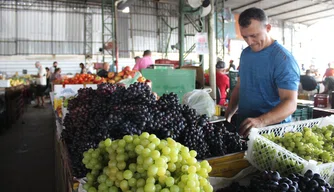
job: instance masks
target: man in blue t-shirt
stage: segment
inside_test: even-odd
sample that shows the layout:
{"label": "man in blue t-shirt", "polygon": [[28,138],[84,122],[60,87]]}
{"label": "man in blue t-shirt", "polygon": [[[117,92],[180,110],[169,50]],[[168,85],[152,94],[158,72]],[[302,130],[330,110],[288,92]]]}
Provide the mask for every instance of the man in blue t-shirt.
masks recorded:
{"label": "man in blue t-shirt", "polygon": [[242,51],[240,61],[239,76],[238,81],[232,93],[229,105],[225,113],[226,120],[230,121],[234,113],[238,110],[238,128],[241,135],[247,136],[251,128],[258,128],[273,124],[291,122],[291,114],[296,110],[297,104],[297,94],[300,77],[300,72],[299,67],[294,58],[287,50],[269,35],[271,28],[266,15],[262,9],[254,8],[249,8],[240,14],[239,19],[240,33],[249,46]]}

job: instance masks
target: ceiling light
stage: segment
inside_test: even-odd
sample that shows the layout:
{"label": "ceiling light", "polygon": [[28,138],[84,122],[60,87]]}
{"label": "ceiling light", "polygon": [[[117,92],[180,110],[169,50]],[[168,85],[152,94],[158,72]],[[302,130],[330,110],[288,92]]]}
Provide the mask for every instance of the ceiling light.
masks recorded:
{"label": "ceiling light", "polygon": [[130,11],[129,7],[125,7],[122,11],[124,13],[129,13]]}

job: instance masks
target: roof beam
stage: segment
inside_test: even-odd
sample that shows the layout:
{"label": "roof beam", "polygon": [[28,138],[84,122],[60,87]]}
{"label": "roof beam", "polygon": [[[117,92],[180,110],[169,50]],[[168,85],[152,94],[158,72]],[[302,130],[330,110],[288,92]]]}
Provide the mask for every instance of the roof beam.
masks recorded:
{"label": "roof beam", "polygon": [[303,23],[316,20],[327,18],[332,17],[334,17],[334,14],[330,14],[332,15],[323,16],[315,18],[309,19],[303,21],[297,22],[299,23]]}
{"label": "roof beam", "polygon": [[286,11],[271,15],[267,16],[269,17],[273,17],[281,15],[292,12],[307,8],[317,5],[321,4],[325,2],[332,1],[330,0],[324,0],[326,1],[319,2],[309,5],[301,7],[294,9],[293,9]]}
{"label": "roof beam", "polygon": [[264,0],[256,0],[251,2],[250,2],[246,4],[241,5],[237,7],[230,9],[233,11],[243,8],[250,5],[255,4]]}
{"label": "roof beam", "polygon": [[288,18],[285,18],[284,21],[290,20],[293,19],[307,16],[323,12],[328,11],[334,9],[334,7],[330,7],[332,8],[325,9],[318,11],[311,12],[306,14],[296,16]]}
{"label": "roof beam", "polygon": [[268,10],[283,6],[284,5],[289,4],[298,0],[291,0],[280,4],[265,8],[263,10],[267,11]]}

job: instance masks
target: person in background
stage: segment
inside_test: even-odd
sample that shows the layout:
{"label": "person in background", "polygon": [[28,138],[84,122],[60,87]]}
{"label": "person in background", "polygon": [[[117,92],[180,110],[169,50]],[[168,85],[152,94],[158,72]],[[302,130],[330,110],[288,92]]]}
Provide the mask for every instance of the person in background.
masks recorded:
{"label": "person in background", "polygon": [[329,77],[334,76],[334,69],[332,65],[332,63],[328,63],[328,68],[326,70],[325,74],[323,75],[323,79],[326,79],[324,78]]}
{"label": "person in background", "polygon": [[229,63],[230,64],[228,70],[229,72],[231,69],[234,70],[236,69],[236,66],[234,64],[234,60],[230,60]]}
{"label": "person in background", "polygon": [[61,69],[60,68],[56,68],[54,73],[52,74],[51,75],[50,81],[52,82],[56,80],[60,80],[62,78],[61,75]]}
{"label": "person in background", "polygon": [[134,57],[135,63],[136,65],[138,63],[141,58],[139,56],[135,56],[137,57]]}
{"label": "person in background", "polygon": [[47,97],[51,89],[50,79],[51,77],[51,73],[48,67],[45,68],[46,72],[46,82],[47,80],[46,90],[44,92]]}
{"label": "person in background", "polygon": [[106,78],[108,77],[108,74],[110,67],[109,63],[105,62],[104,64],[103,62],[103,69],[100,70],[97,74],[98,76]]}
{"label": "person in background", "polygon": [[53,64],[52,68],[51,66],[50,69],[51,74],[55,72],[55,70],[58,66],[58,62],[56,61],[54,61]]}
{"label": "person in background", "polygon": [[86,74],[86,72],[87,74],[86,69],[83,63],[80,63],[79,65],[81,70],[80,73],[81,74]]}
{"label": "person in background", "polygon": [[237,127],[240,135],[247,136],[251,128],[259,128],[274,124],[291,122],[291,114],[297,109],[297,94],[300,78],[300,70],[298,65],[291,53],[269,35],[272,26],[268,22],[268,18],[263,10],[258,8],[253,7],[245,10],[240,14],[239,19],[240,33],[248,45],[242,52],[240,58],[240,64],[238,80],[230,98],[229,105],[225,113],[226,120],[230,122],[232,117],[238,109]]}
{"label": "person in background", "polygon": [[46,79],[47,74],[45,68],[43,68],[43,67],[39,61],[38,60],[35,64],[35,66],[38,70],[37,75],[33,76],[36,77],[36,97],[37,104],[34,106],[35,108],[44,107],[44,92],[46,89],[47,81],[47,77]]}
{"label": "person in background", "polygon": [[224,105],[226,101],[227,95],[227,91],[230,86],[229,79],[229,78],[225,73],[226,71],[225,66],[225,62],[223,61],[218,61],[216,65],[216,85],[219,89],[220,93],[220,98],[219,105]]}
{"label": "person in background", "polygon": [[134,70],[142,71],[140,70],[145,69],[151,65],[154,64],[154,63],[151,57],[151,52],[150,50],[146,50],[145,52],[144,50],[143,58],[139,59],[138,58],[138,63],[137,61],[133,69]]}
{"label": "person in background", "polygon": [[[306,70],[304,64],[302,64],[301,67],[301,72],[305,72]],[[311,71],[310,70],[310,72],[311,72]]]}
{"label": "person in background", "polygon": [[300,78],[300,83],[302,90],[308,91],[312,91],[316,89],[317,88],[317,84],[316,79],[311,75],[311,73],[312,75],[311,70],[306,70],[306,74],[305,75],[301,75]]}

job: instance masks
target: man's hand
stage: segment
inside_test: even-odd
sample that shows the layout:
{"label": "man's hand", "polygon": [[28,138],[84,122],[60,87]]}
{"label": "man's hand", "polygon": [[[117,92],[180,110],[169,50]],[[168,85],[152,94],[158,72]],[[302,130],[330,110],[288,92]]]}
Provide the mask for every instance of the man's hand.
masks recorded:
{"label": "man's hand", "polygon": [[266,126],[262,120],[260,119],[262,118],[248,118],[244,120],[241,124],[239,128],[239,134],[245,137],[248,136],[251,129],[252,128],[260,128]]}

